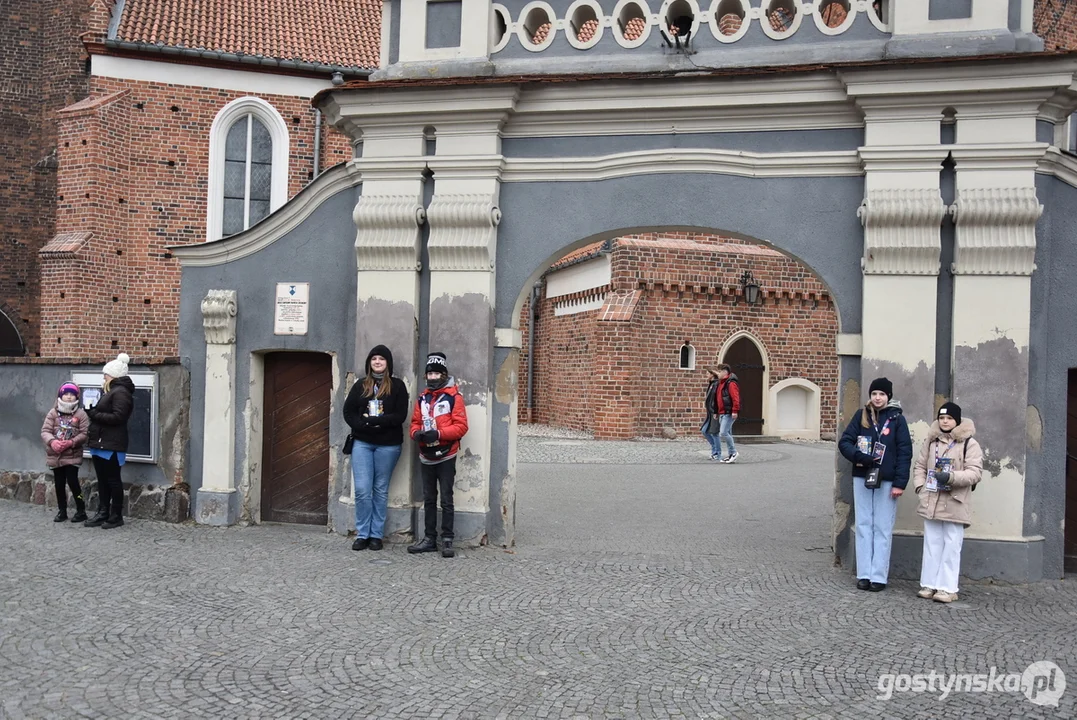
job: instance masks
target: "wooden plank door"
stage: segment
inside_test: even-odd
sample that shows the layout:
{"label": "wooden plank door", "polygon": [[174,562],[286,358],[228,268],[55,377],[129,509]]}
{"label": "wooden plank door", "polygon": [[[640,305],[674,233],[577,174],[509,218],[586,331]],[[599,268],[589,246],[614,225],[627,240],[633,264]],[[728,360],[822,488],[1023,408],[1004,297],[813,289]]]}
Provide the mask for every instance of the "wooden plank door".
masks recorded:
{"label": "wooden plank door", "polygon": [[329,433],[332,378],[330,356],[318,353],[282,353],[268,354],[265,359],[264,385],[263,462],[261,501],[261,518],[265,521],[326,525],[328,521],[329,481]]}
{"label": "wooden plank door", "polygon": [[738,376],[741,396],[741,406],[739,416],[733,427],[733,435],[761,435],[763,426],[763,374],[765,369],[760,352],[754,342],[743,336],[733,344],[726,353],[722,362],[731,366],[732,372]]}
{"label": "wooden plank door", "polygon": [[1064,568],[1066,572],[1077,573],[1077,369],[1070,369],[1068,375],[1066,474],[1065,524],[1064,543]]}

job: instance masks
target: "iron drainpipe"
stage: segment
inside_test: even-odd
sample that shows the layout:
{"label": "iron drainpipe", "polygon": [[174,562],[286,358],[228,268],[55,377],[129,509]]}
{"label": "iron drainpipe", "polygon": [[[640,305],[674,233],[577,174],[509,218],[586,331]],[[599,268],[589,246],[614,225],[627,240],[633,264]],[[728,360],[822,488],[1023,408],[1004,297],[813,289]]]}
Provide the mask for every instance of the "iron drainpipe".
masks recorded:
{"label": "iron drainpipe", "polygon": [[313,164],[313,179],[317,178],[320,172],[321,129],[321,125],[322,115],[320,109],[316,108],[315,115],[314,155]]}
{"label": "iron drainpipe", "polygon": [[537,282],[533,286],[531,294],[530,306],[528,368],[527,387],[527,419],[528,423],[533,422],[534,380],[534,355],[535,327],[537,315],[537,303],[541,289],[541,283]]}

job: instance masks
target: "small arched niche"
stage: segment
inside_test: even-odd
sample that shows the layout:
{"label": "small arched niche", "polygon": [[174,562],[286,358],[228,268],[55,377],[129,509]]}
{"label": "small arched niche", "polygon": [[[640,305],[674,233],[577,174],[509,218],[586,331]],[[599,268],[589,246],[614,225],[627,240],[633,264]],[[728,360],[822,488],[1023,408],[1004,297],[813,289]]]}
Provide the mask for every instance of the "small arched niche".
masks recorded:
{"label": "small arched niche", "polygon": [[801,378],[789,378],[776,383],[769,391],[769,404],[772,409],[773,421],[770,427],[770,432],[784,439],[818,440],[820,436],[820,414],[821,390],[819,386],[808,380]]}
{"label": "small arched niche", "polygon": [[678,362],[679,369],[688,371],[695,370],[696,364],[696,352],[694,347],[687,339],[678,350]]}

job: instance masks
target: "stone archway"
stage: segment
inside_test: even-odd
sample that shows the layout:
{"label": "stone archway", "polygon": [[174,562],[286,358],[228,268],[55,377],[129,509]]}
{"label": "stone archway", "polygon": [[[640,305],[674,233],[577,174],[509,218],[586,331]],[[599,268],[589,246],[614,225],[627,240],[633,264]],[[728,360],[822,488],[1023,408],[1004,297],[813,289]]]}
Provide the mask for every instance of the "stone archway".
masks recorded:
{"label": "stone archway", "polygon": [[[744,339],[758,349],[760,375],[756,395],[759,418],[769,417],[772,411],[769,392],[771,364],[764,340],[747,330],[753,318],[768,325],[793,323],[790,306],[802,301],[806,308],[832,301],[829,297],[830,288],[818,280],[818,275],[802,261],[769,243],[746,237],[743,233],[733,233],[705,228],[678,228],[671,233],[677,237],[699,234],[736,238],[736,243],[751,243],[744,247],[753,252],[766,251],[783,259],[786,263],[799,266],[804,274],[818,281],[824,295],[798,298],[773,285],[768,276],[768,298],[764,306],[749,308],[741,301],[734,307],[732,299],[741,292],[739,284],[740,271],[726,270],[727,277],[715,287],[715,270],[706,270],[697,277],[681,277],[683,295],[701,292],[709,294],[715,304],[714,312],[720,315],[735,307],[744,315],[744,323],[734,325],[711,340],[705,352],[706,361],[697,356],[697,367],[718,362],[738,340]],[[514,515],[515,481],[515,453],[518,413],[517,402],[526,402],[527,376],[523,369],[526,365],[512,360],[521,356],[516,348],[498,349],[506,358],[498,363],[498,390],[517,401],[506,407],[506,414],[511,420],[511,427],[498,428],[495,424],[495,431],[503,431],[493,449],[495,463],[502,448],[512,448],[512,456],[505,458],[506,467],[511,467],[513,472],[502,476],[491,475],[491,493],[501,492],[503,500],[501,517],[505,519],[505,527],[511,527]],[[532,296],[533,279],[541,276],[564,257],[575,257],[590,246],[609,248],[616,245],[619,239],[666,234],[667,228],[650,226],[616,230],[572,242],[554,253],[552,260],[543,260],[540,267],[524,281],[515,298],[512,329],[515,337],[504,338],[528,346],[528,339],[521,334],[522,310]],[[633,276],[627,284],[614,278],[630,271],[619,265],[617,270],[606,270],[612,274],[606,281],[605,299],[597,313],[602,319],[597,325],[623,325],[606,333],[621,340],[632,335],[625,322],[617,322],[618,316],[627,321],[641,294],[646,298],[646,290],[639,292],[633,289],[635,283],[643,284],[644,280]],[[634,360],[627,367],[623,362],[625,355],[596,352],[595,366],[588,371],[598,387],[594,392],[574,394],[582,403],[592,396],[607,398],[638,378],[641,359],[637,348],[633,353]],[[636,437],[630,430],[636,426],[623,410],[597,417],[602,408],[596,407],[595,428],[600,422],[606,424],[602,433],[595,433],[609,439]],[[838,417],[839,387],[854,377],[841,372],[850,365],[840,363],[837,348],[832,345],[827,350],[842,383],[831,384],[827,402],[831,405],[830,416]],[[591,290],[567,287],[563,291],[579,291],[566,296],[588,308]],[[513,396],[511,388],[510,369],[521,368],[516,381],[517,393]],[[609,426],[620,422],[629,423],[624,432],[611,434]],[[780,379],[799,374],[784,367],[775,378]],[[838,306],[834,304],[830,311],[835,319],[835,333],[840,315]],[[788,336],[779,333],[771,340],[777,345]],[[669,364],[674,363],[675,348],[671,345]],[[710,289],[691,286],[712,282]],[[758,255],[749,255],[754,263],[761,262]],[[729,306],[723,306],[718,299],[724,297]],[[503,417],[499,405],[495,417]],[[695,331],[692,335],[705,336],[705,332]],[[678,288],[671,286],[670,290],[676,293]],[[819,410],[816,404],[816,425]],[[826,312],[822,304],[819,310]],[[496,536],[490,535],[491,542]]]}

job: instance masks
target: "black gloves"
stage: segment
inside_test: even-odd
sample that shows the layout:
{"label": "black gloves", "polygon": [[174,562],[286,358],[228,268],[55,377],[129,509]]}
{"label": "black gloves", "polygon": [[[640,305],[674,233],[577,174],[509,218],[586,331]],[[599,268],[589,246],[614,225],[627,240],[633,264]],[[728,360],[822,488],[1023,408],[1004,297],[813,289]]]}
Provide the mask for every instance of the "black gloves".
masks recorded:
{"label": "black gloves", "polygon": [[874,464],[873,456],[863,452],[857,451],[854,456],[854,463],[858,465],[869,466]]}
{"label": "black gloves", "polygon": [[940,471],[935,473],[935,478],[937,482],[940,487],[945,486],[949,486],[951,478],[951,473],[948,471]]}
{"label": "black gloves", "polygon": [[439,438],[439,434],[437,430],[432,430],[421,431],[417,435],[417,440],[425,444],[433,444],[437,442]]}

